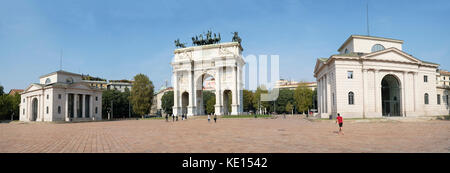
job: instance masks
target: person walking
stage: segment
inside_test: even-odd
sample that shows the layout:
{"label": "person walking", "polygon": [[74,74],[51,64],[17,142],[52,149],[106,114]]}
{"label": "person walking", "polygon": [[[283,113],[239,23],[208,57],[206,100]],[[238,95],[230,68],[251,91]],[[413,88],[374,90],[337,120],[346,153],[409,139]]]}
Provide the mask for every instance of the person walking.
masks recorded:
{"label": "person walking", "polygon": [[175,121],[175,117],[173,113],[172,115],[173,123]]}
{"label": "person walking", "polygon": [[210,123],[211,115],[212,114],[208,114],[208,123]]}
{"label": "person walking", "polygon": [[178,121],[178,114],[176,117],[176,121]]}
{"label": "person walking", "polygon": [[339,133],[337,134],[341,134],[344,135],[344,133],[342,129],[343,125],[343,116],[342,118],[338,112],[337,116],[338,115],[336,119],[336,123],[340,124],[339,125]]}
{"label": "person walking", "polygon": [[168,122],[168,114],[166,114],[165,117],[166,122]]}
{"label": "person walking", "polygon": [[218,115],[214,115],[214,120],[216,124],[217,116]]}

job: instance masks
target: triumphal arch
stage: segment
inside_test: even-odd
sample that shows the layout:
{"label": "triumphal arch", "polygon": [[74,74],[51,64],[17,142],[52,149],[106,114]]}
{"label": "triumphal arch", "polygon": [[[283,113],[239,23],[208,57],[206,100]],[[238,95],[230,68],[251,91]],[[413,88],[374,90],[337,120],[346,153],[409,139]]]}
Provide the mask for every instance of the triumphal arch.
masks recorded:
{"label": "triumphal arch", "polygon": [[239,42],[230,42],[224,43],[206,45],[189,47],[176,49],[174,52],[174,57],[171,63],[173,70],[172,80],[174,89],[174,98],[173,115],[185,115],[190,116],[206,114],[203,98],[204,82],[207,79],[213,79],[214,85],[212,91],[215,95],[214,115],[240,115],[243,111],[243,77],[243,67],[245,63],[242,57],[242,48]]}

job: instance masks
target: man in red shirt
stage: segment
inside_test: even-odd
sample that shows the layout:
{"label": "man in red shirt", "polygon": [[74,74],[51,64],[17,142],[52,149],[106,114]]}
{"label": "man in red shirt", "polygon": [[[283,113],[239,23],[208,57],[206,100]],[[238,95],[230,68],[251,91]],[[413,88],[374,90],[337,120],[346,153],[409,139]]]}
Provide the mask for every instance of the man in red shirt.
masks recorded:
{"label": "man in red shirt", "polygon": [[341,134],[341,132],[344,136],[344,134],[342,130],[343,123],[343,119],[340,115],[339,113],[337,114],[338,116],[336,120],[336,123],[340,124],[339,125],[339,134]]}

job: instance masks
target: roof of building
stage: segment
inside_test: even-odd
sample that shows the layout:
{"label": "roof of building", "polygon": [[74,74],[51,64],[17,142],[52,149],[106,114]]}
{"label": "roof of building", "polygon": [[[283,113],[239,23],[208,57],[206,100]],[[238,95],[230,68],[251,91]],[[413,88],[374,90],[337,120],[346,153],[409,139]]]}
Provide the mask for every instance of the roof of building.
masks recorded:
{"label": "roof of building", "polygon": [[13,95],[17,93],[20,93],[24,91],[23,89],[11,89],[9,93],[9,95]]}
{"label": "roof of building", "polygon": [[450,75],[450,72],[445,70],[441,70],[443,69],[439,70],[440,74],[443,75]]}
{"label": "roof of building", "polygon": [[328,61],[329,58],[319,58],[319,61],[325,62]]}
{"label": "roof of building", "polygon": [[348,42],[354,38],[358,38],[367,39],[383,41],[395,42],[398,43],[403,44],[403,42],[405,41],[396,39],[381,37],[374,36],[360,35],[352,35],[340,46],[341,47],[337,50],[340,51],[346,46]]}
{"label": "roof of building", "polygon": [[63,70],[59,70],[42,76],[39,78],[42,78],[56,74],[66,74],[70,75],[81,76],[80,74],[69,72]]}

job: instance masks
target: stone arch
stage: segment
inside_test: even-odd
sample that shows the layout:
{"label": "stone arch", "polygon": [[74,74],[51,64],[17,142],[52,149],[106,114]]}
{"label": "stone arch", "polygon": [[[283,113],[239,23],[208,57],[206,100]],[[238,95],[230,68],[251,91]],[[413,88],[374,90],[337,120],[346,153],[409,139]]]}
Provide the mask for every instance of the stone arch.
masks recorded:
{"label": "stone arch", "polygon": [[[233,43],[223,43],[211,45],[199,46],[177,49],[174,52],[175,56],[171,64],[173,68],[174,105],[173,109],[174,115],[179,115],[185,112],[185,104],[183,107],[183,98],[187,97],[184,93],[188,93],[188,99],[187,116],[200,115],[204,115],[205,113],[203,88],[204,80],[209,77],[214,79],[215,86],[210,89],[215,95],[214,113],[217,115],[223,115],[223,91],[228,88],[233,94],[232,107],[232,111],[228,111],[235,115],[239,115],[242,111],[242,92],[238,92],[243,89],[242,76],[242,70],[245,63],[242,57],[242,48],[239,43],[231,42]],[[223,70],[225,69],[233,69],[231,70]],[[236,100],[237,97],[241,100]]]}
{"label": "stone arch", "polygon": [[231,112],[232,97],[232,93],[233,94],[231,90],[227,89],[223,91],[223,111],[224,115],[229,115]]}
{"label": "stone arch", "polygon": [[402,99],[401,101],[402,96],[401,91],[401,80],[394,74],[387,74],[382,78],[381,83],[381,95],[382,115],[385,116],[401,116],[401,107]]}
{"label": "stone arch", "polygon": [[33,98],[32,101],[32,107],[30,121],[35,121],[37,120],[38,112],[39,111],[38,108],[38,100],[37,98]]}
{"label": "stone arch", "polygon": [[197,115],[206,115],[206,105],[209,98],[210,100],[211,95],[213,95],[213,97],[216,97],[215,90],[215,86],[214,86],[211,91],[211,88],[206,88],[207,86],[205,82],[211,81],[209,82],[211,85],[212,81],[216,82],[215,81],[214,75],[208,72],[202,72],[204,73],[199,73],[199,75],[197,75],[195,83],[196,87],[196,105],[197,109],[196,111]]}
{"label": "stone arch", "polygon": [[181,103],[182,115],[186,115],[187,113],[187,109],[189,105],[189,93],[185,91],[186,92],[183,92],[181,96],[182,100],[181,98]]}

